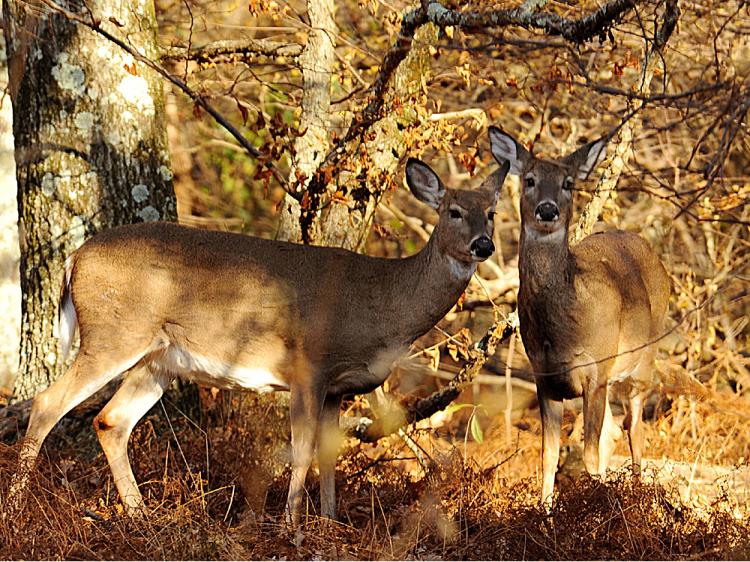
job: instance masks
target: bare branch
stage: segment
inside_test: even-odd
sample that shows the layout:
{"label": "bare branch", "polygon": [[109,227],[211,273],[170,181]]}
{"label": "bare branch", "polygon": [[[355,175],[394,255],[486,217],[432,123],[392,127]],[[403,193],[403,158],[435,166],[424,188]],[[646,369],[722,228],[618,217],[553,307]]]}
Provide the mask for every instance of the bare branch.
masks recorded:
{"label": "bare branch", "polygon": [[160,64],[143,55],[139,51],[120,39],[116,37],[101,27],[101,22],[96,20],[91,15],[87,18],[70,11],[51,0],[42,0],[44,4],[52,10],[62,15],[71,21],[86,27],[102,36],[130,54],[133,58],[149,67],[168,80],[192,99],[194,103],[211,115],[216,122],[227,130],[245,149],[251,156],[262,161],[264,166],[272,171],[274,177],[284,189],[294,197],[299,197],[289,187],[288,183],[273,163],[263,158],[261,154],[239,130],[227,120],[210,104],[199,94],[193,90],[183,81],[168,71]]}
{"label": "bare branch", "polygon": [[430,0],[427,7],[427,20],[441,27],[452,26],[461,27],[464,31],[483,32],[489,28],[504,27],[515,25],[528,29],[542,29],[547,35],[560,36],[574,43],[581,43],[604,35],[620,16],[634,7],[638,3],[634,0],[613,0],[605,4],[590,15],[577,19],[568,19],[552,13],[532,11],[526,7],[502,10],[472,11],[461,11],[444,8],[437,0]]}
{"label": "bare branch", "polygon": [[253,39],[249,38],[240,40],[224,40],[214,41],[205,45],[190,48],[186,46],[172,46],[163,48],[164,54],[161,60],[189,60],[202,64],[211,64],[245,62],[253,61],[259,56],[277,59],[288,59],[293,60],[299,57],[302,52],[302,46],[298,44],[292,44],[263,39]]}
{"label": "bare branch", "polygon": [[388,415],[373,421],[368,418],[360,418],[354,426],[347,428],[348,434],[365,442],[374,442],[381,438],[392,434],[405,425],[415,423],[443,410],[460,395],[463,390],[469,385],[488,359],[494,355],[496,346],[508,339],[517,327],[517,318],[514,314],[505,321],[493,324],[484,336],[473,347],[468,361],[448,384],[438,391],[410,405],[399,415]]}

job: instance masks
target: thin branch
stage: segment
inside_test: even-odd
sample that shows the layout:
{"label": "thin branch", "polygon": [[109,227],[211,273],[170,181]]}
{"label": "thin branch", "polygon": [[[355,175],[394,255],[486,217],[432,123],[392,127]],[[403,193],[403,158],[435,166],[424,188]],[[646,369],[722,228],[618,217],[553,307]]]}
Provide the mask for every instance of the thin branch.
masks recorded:
{"label": "thin branch", "polygon": [[78,14],[70,11],[51,0],[42,0],[44,4],[53,11],[62,15],[68,20],[87,27],[127,52],[136,60],[144,64],[159,74],[185,93],[197,105],[206,111],[215,121],[229,132],[245,149],[250,155],[262,162],[265,167],[271,171],[274,177],[285,190],[294,198],[300,197],[290,189],[287,181],[273,163],[264,159],[261,154],[239,130],[227,120],[210,104],[199,94],[193,90],[183,81],[168,71],[160,64],[143,55],[139,51],[101,27],[101,22],[91,17],[85,18]]}

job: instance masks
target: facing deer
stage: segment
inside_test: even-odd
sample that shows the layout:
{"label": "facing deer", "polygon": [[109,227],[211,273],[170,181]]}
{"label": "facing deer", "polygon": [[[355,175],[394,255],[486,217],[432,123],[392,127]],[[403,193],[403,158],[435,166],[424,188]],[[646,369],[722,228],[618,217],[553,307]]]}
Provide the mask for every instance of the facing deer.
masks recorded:
{"label": "facing deer", "polygon": [[489,131],[492,152],[499,163],[510,163],[510,173],[521,177],[521,230],[519,256],[520,283],[518,305],[522,340],[534,370],[543,428],[543,471],[542,502],[551,502],[559,453],[562,400],[583,396],[584,436],[584,463],[589,473],[604,474],[620,430],[612,418],[608,398],[609,389],[630,402],[624,424],[628,434],[634,472],[639,473],[642,451],[642,407],[645,394],[652,383],[656,342],[666,312],[670,289],[669,278],[661,262],[643,239],[635,234],[616,230],[589,236],[570,249],[568,242],[568,230],[572,214],[572,197],[575,178],[586,178],[604,148],[603,139],[588,143],[569,155],[554,161],[537,159],[511,136],[492,126]]}
{"label": "facing deer", "polygon": [[203,231],[167,223],[147,223],[111,229],[92,238],[68,259],[61,299],[61,335],[67,349],[78,325],[81,349],[67,373],[34,399],[20,467],[12,486],[13,505],[17,503],[44,438],[63,415],[121,373],[125,375],[121,387],[95,419],[94,426],[109,463],[121,499],[130,513],[143,512],[144,505],[127,456],[127,441],[135,424],[157,401],[175,376],[217,388],[261,391],[290,390],[292,472],[286,507],[287,521],[298,524],[305,479],[318,441],[322,516],[335,518],[335,468],[340,401],[343,395],[370,392],[387,378],[393,359],[446,314],[464,291],[478,263],[492,255],[493,212],[508,166],[491,175],[477,191],[447,189],[429,166],[412,158],[406,165],[407,182],[415,197],[438,211],[440,217],[429,241],[419,253],[404,259],[373,258],[338,249],[298,245],[223,232]]}

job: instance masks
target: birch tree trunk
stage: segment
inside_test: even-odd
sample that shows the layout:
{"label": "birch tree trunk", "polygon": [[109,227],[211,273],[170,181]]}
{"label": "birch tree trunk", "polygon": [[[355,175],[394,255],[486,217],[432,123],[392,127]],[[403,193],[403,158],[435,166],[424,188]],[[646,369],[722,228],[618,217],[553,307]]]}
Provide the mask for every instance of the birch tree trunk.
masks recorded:
{"label": "birch tree trunk", "polygon": [[[19,374],[13,391],[16,399],[30,398],[60,375],[63,367],[54,326],[64,261],[89,236],[105,228],[138,221],[174,220],[176,211],[165,126],[164,105],[160,79],[152,71],[90,29],[75,25],[43,2],[6,1],[3,7],[9,63],[9,89],[13,104],[21,257],[22,318]],[[69,10],[100,21],[101,27],[125,40],[147,57],[158,58],[153,0],[122,2],[115,0],[71,0],[62,5]]]}

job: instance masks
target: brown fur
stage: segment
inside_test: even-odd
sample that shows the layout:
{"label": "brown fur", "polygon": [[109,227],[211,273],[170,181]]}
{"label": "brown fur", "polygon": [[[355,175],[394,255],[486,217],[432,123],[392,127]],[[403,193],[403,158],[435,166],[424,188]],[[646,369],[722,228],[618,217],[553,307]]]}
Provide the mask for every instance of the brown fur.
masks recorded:
{"label": "brown fur", "polygon": [[[572,218],[572,179],[587,174],[595,163],[603,143],[596,141],[557,161],[536,159],[509,135],[493,127],[490,134],[498,161],[512,160],[511,171],[519,175],[522,182],[521,212],[522,222],[519,256],[520,285],[518,303],[522,340],[534,370],[543,424],[543,501],[551,499],[555,468],[557,464],[562,400],[584,396],[584,462],[589,473],[602,473],[606,468],[618,430],[609,413],[608,392],[610,387],[630,403],[627,427],[635,472],[639,470],[642,447],[640,423],[643,396],[652,383],[655,343],[661,333],[670,291],[669,277],[660,261],[644,240],[635,234],[615,230],[589,236],[573,248],[569,248],[567,232]],[[544,220],[543,204],[559,213],[557,220]]]}
{"label": "brown fur", "polygon": [[[168,223],[129,225],[103,232],[85,243],[68,262],[62,305],[71,307],[65,298],[69,293],[80,332],[80,350],[70,370],[34,400],[22,461],[31,466],[47,433],[65,413],[121,373],[127,373],[120,389],[97,417],[95,425],[122,500],[132,514],[145,508],[127,457],[127,441],[135,423],[156,402],[175,375],[219,388],[290,390],[293,466],[286,511],[290,522],[298,522],[306,474],[319,441],[322,515],[335,517],[334,471],[340,400],[344,394],[369,392],[383,383],[396,356],[446,314],[464,290],[477,264],[491,254],[492,214],[507,168],[491,176],[479,190],[448,190],[429,167],[415,160],[407,163],[407,180],[416,197],[437,209],[440,218],[429,241],[418,254],[404,259],[379,259],[333,248],[311,247],[223,232],[203,231]],[[28,476],[20,470],[10,490],[16,504]],[[62,315],[73,316],[69,307]]]}

